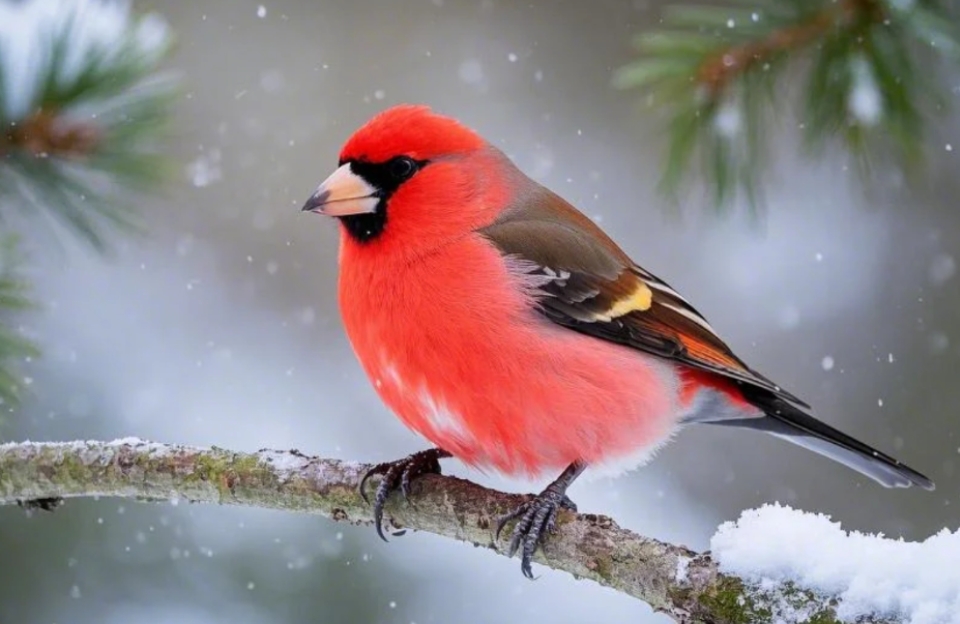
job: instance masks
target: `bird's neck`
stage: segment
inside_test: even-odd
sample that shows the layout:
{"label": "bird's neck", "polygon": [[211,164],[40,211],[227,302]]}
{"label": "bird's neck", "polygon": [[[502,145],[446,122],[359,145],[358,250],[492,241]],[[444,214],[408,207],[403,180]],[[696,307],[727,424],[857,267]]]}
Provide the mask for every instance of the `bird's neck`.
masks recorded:
{"label": "bird's neck", "polygon": [[379,237],[383,232],[385,228],[387,220],[387,213],[384,209],[379,209],[373,213],[352,215],[341,217],[340,222],[344,235],[349,237],[358,244],[363,245],[368,243]]}

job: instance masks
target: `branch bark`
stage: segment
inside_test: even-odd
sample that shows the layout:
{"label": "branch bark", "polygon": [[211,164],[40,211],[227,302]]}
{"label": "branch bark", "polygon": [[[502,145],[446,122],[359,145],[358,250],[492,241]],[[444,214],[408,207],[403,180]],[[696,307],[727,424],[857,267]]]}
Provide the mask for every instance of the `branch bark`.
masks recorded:
{"label": "branch bark", "polygon": [[[177,500],[238,505],[312,513],[350,524],[372,524],[371,510],[358,494],[358,481],[371,466],[360,463],[306,456],[298,451],[235,452],[223,449],[170,445],[133,440],[120,440],[112,442],[12,443],[0,445],[0,505],[76,497],[123,497],[158,501]],[[827,624],[835,621],[833,602],[796,587],[779,588],[774,592],[749,587],[738,578],[720,573],[709,553],[699,554],[681,546],[665,543],[627,531],[605,516],[562,512],[557,530],[535,557],[539,563],[629,594],[681,623],[728,624],[805,621]],[[427,475],[414,482],[408,503],[393,495],[387,506],[388,526],[420,530],[496,550],[492,533],[496,518],[517,506],[525,497],[491,490],[455,477]],[[786,599],[790,613],[807,615],[807,619],[785,620],[778,605]]]}

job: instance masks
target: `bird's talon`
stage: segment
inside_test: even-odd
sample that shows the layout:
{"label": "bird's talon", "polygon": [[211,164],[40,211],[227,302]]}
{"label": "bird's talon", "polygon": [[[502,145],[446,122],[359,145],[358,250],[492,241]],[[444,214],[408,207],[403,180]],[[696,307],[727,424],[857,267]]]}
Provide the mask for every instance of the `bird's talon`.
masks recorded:
{"label": "bird's talon", "polygon": [[526,503],[524,503],[509,513],[502,516],[498,519],[495,534],[495,542],[499,542],[503,528],[512,520],[520,516],[524,512]]}
{"label": "bird's talon", "polygon": [[546,523],[545,528],[545,532],[550,535],[555,534],[556,532],[556,527],[557,513],[552,513]]}
{"label": "bird's talon", "polygon": [[377,533],[384,542],[388,541],[383,531],[382,526],[383,513],[385,505],[390,493],[396,486],[396,481],[401,465],[399,464],[392,464],[386,471],[377,488],[374,503],[374,522]]}
{"label": "bird's talon", "polygon": [[381,463],[372,468],[364,474],[359,485],[359,492],[364,501],[369,504],[369,499],[366,493],[365,485],[371,476],[384,474],[390,468],[390,463]]}
{"label": "bird's talon", "polygon": [[[370,504],[365,487],[368,480],[375,475],[381,475],[381,479],[376,489],[373,501],[373,513],[376,532],[381,539],[388,541],[383,529],[383,518],[385,505],[391,493],[399,489],[405,500],[409,497],[411,482],[418,477],[430,473],[440,474],[439,458],[450,457],[448,452],[438,449],[430,449],[425,451],[418,452],[400,460],[378,464],[369,470],[362,478],[359,485],[359,492],[365,503]],[[399,531],[391,534],[395,536],[403,535],[406,531]]]}
{"label": "bird's talon", "polygon": [[[404,500],[408,500],[411,489],[411,481],[422,473],[414,474],[414,464],[410,463],[404,468],[401,479],[400,488]],[[422,470],[432,472],[439,473],[440,469],[438,463],[435,467],[431,466],[424,466]]]}
{"label": "bird's talon", "polygon": [[562,509],[576,510],[576,506],[562,491],[549,487],[533,499],[523,503],[511,512],[503,516],[498,520],[495,538],[498,542],[503,528],[510,521],[516,519],[516,523],[512,531],[506,555],[511,558],[519,551],[521,555],[521,572],[529,579],[535,578],[532,572],[532,559],[536,551],[542,544],[547,535],[555,532],[558,513]]}

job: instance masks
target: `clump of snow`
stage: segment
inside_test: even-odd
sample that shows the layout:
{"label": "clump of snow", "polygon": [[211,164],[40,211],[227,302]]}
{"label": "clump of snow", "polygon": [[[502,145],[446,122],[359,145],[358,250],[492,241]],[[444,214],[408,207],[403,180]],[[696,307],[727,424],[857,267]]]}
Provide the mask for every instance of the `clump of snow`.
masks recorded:
{"label": "clump of snow", "polygon": [[676,582],[680,583],[684,583],[688,581],[688,571],[691,558],[682,555],[677,557],[677,563],[675,577]]}
{"label": "clump of snow", "polygon": [[742,128],[743,123],[741,112],[735,103],[730,102],[725,104],[719,108],[714,118],[714,125],[717,132],[720,136],[729,139],[738,135]]}
{"label": "clump of snow", "polygon": [[712,538],[711,548],[722,572],[735,575],[761,588],[769,588],[790,581],[803,588],[838,598],[837,617],[852,622],[863,616],[895,618],[907,624],[960,624],[960,531],[943,530],[922,542],[907,542],[882,536],[845,531],[827,516],[799,511],[781,505],[767,505],[758,509],[745,511],[737,522],[724,523]]}
{"label": "clump of snow", "polygon": [[309,458],[299,454],[291,452],[287,452],[266,450],[261,450],[256,454],[262,463],[269,464],[278,474],[283,475],[300,471],[310,462]]}
{"label": "clump of snow", "polygon": [[[125,437],[108,442],[105,446],[107,447],[130,446],[135,447],[138,452],[147,453],[154,457],[164,456],[175,451],[187,447],[180,447],[168,445],[163,443],[150,441],[135,437]],[[87,442],[86,444],[99,447],[101,443],[97,442]],[[205,450],[198,447],[190,447],[196,450]]]}
{"label": "clump of snow", "polygon": [[851,61],[852,90],[849,94],[847,104],[848,110],[856,123],[863,126],[874,126],[880,121],[883,112],[881,94],[872,68],[865,58],[858,56]]}
{"label": "clump of snow", "polygon": [[221,180],[222,176],[221,161],[221,151],[216,148],[212,148],[200,155],[186,166],[186,172],[187,176],[192,182],[194,186],[199,188],[206,187]]}
{"label": "clump of snow", "polygon": [[131,16],[130,3],[120,0],[27,0],[22,2],[0,2],[0,76],[4,82],[0,87],[0,93],[6,98],[0,104],[7,117],[15,120],[24,117],[33,108],[47,70],[53,61],[54,42],[63,41],[62,58],[57,79],[65,83],[75,80],[93,58],[98,58],[101,66],[135,54],[146,59],[156,59],[167,49],[171,38],[166,22],[154,13],[139,17]]}
{"label": "clump of snow", "polygon": [[[135,446],[149,444],[149,442],[140,438],[132,436],[127,436],[127,437],[115,439],[107,443],[107,445],[114,446],[126,445]],[[94,442],[88,442],[85,444],[91,444]]]}

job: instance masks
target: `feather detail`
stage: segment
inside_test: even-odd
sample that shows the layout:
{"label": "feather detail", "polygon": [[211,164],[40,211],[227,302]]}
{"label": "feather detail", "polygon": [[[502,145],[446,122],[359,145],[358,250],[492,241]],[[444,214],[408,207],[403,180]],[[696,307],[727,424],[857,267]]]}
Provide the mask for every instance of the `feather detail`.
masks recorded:
{"label": "feather detail", "polygon": [[643,312],[649,310],[652,305],[653,295],[650,288],[645,284],[638,282],[626,296],[613,300],[606,313],[597,315],[597,320],[608,322],[615,318],[634,312]]}
{"label": "feather detail", "polygon": [[750,368],[734,354],[701,313],[667,283],[636,264],[595,224],[557,195],[538,185],[524,193],[491,224],[478,230],[503,254],[511,258],[510,264],[537,283],[536,294],[541,312],[553,322],[585,334],[631,347],[770,392],[791,403],[806,406],[802,401]]}

